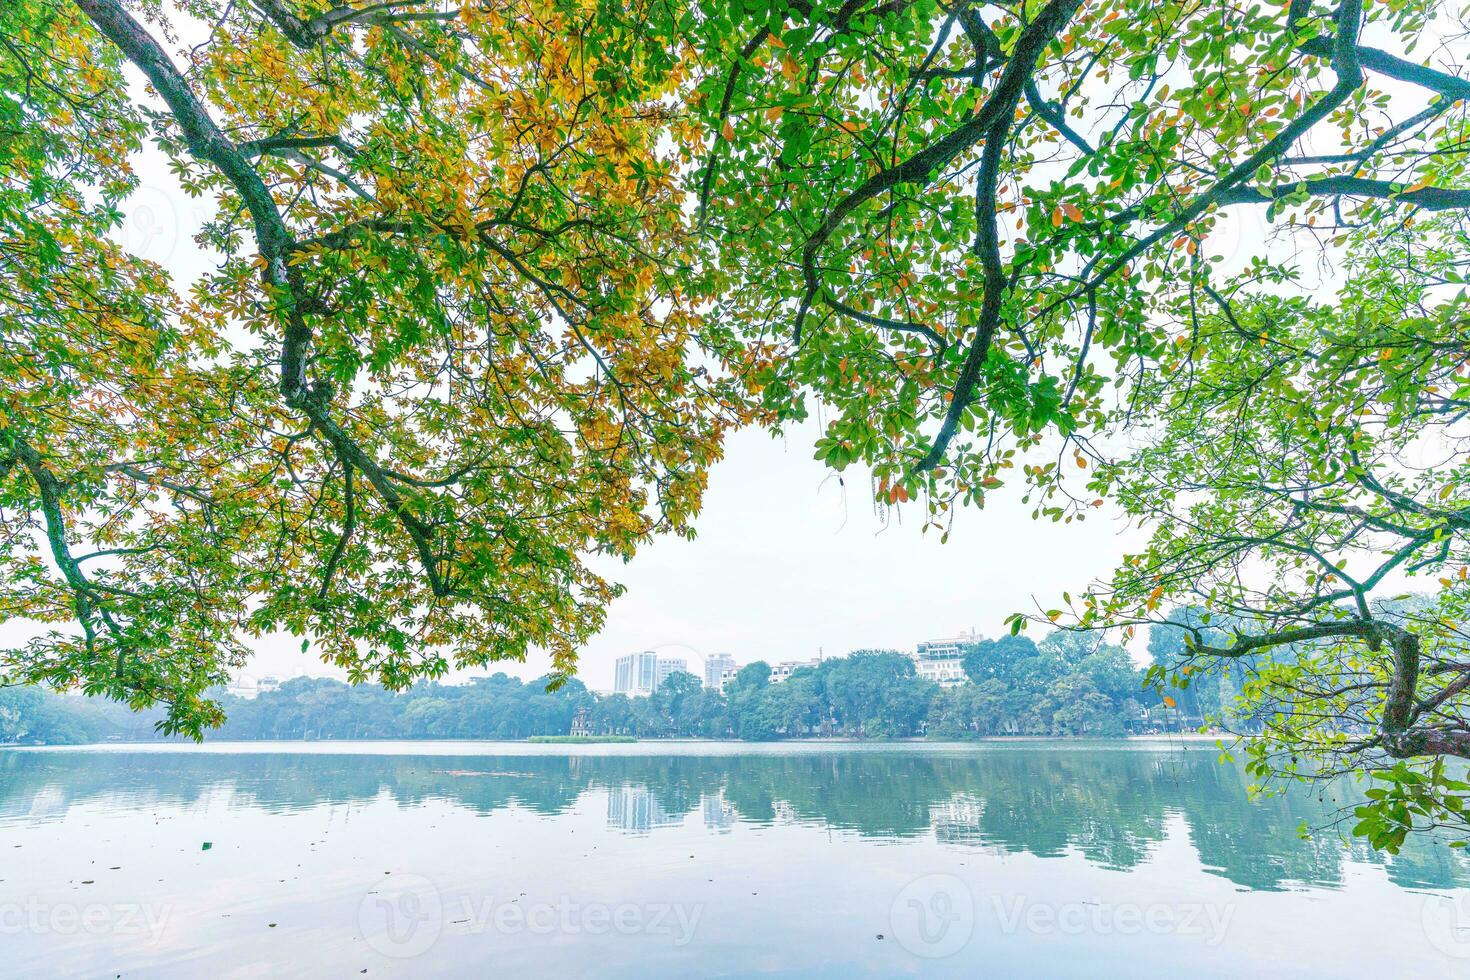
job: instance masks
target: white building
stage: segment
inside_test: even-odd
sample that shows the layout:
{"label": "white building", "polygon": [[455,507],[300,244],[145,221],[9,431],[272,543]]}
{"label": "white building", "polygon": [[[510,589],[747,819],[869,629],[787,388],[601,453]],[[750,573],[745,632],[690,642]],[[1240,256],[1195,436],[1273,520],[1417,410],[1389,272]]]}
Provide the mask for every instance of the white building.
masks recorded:
{"label": "white building", "polygon": [[618,658],[615,662],[615,692],[632,696],[644,696],[654,693],[670,675],[676,672],[689,672],[687,659],[680,657],[661,657],[654,651],[643,651]]}
{"label": "white building", "polygon": [[655,651],[644,651],[619,657],[615,663],[615,692],[635,696],[651,694],[657,687],[659,681],[658,672],[659,659]]}
{"label": "white building", "polygon": [[[770,665],[769,683],[778,684],[787,680],[799,669],[818,666],[821,662],[821,657],[812,660],[794,661],[785,661]],[[717,681],[710,686],[717,686],[722,694],[727,692],[727,688],[742,668],[734,663],[731,657],[728,666],[721,666]],[[711,675],[707,667],[707,684]]]}
{"label": "white building", "polygon": [[282,683],[278,677],[268,675],[255,680],[245,677],[238,678],[232,683],[227,686],[228,692],[235,696],[245,698],[254,698],[260,694],[275,691],[280,687]]}
{"label": "white building", "polygon": [[798,669],[809,667],[815,667],[819,664],[820,660],[809,660],[807,661],[785,661],[772,665],[769,681],[773,684],[784,682]]}
{"label": "white building", "polygon": [[687,660],[683,658],[669,657],[658,657],[657,660],[655,689],[661,687],[670,675],[676,672],[682,672],[689,673]]}
{"label": "white building", "polygon": [[965,683],[967,679],[963,665],[963,657],[969,648],[983,638],[971,631],[962,633],[955,637],[919,642],[913,658],[917,675],[921,678],[933,681],[944,687],[952,687]]}
{"label": "white building", "polygon": [[728,653],[717,653],[706,658],[704,668],[704,687],[722,689],[724,672],[728,670],[734,672],[737,668],[734,658]]}
{"label": "white building", "polygon": [[943,687],[951,687],[960,685],[966,682],[967,676],[964,670],[962,659],[923,659],[915,657],[916,673],[920,678],[933,681]]}

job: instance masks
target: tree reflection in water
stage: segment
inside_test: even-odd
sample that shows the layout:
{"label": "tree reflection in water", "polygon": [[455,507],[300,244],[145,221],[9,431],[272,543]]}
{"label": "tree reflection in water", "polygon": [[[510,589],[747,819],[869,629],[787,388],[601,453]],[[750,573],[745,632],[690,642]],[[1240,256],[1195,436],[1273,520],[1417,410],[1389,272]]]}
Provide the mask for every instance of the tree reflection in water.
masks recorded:
{"label": "tree reflection in water", "polygon": [[1350,788],[1298,787],[1283,795],[1250,801],[1243,772],[1208,748],[1158,750],[1072,746],[994,746],[961,751],[808,749],[731,755],[672,754],[448,755],[0,752],[0,821],[59,819],[72,805],[110,800],[121,805],[187,805],[226,791],[235,805],[279,812],[387,796],[404,807],[438,799],[485,814],[511,805],[548,815],[564,813],[590,794],[604,797],[609,827],[638,835],[694,820],[714,833],[786,822],[816,825],[869,838],[900,840],[929,834],[949,846],[1054,857],[1073,852],[1102,868],[1136,868],[1163,839],[1173,818],[1180,818],[1203,866],[1237,885],[1256,890],[1278,890],[1298,885],[1339,886],[1348,861],[1384,864],[1389,878],[1404,887],[1444,888],[1470,885],[1470,860],[1430,839],[1411,840],[1397,858],[1373,853],[1359,842],[1346,843],[1330,830],[1302,840],[1299,826],[1327,826],[1351,800]]}

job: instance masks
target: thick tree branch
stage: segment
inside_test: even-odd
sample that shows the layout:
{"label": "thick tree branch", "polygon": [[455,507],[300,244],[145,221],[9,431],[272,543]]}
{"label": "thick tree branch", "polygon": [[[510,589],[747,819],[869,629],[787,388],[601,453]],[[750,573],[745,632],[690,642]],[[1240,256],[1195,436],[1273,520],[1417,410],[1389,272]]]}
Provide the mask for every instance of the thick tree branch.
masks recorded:
{"label": "thick tree branch", "polygon": [[1344,196],[1394,200],[1431,210],[1470,209],[1470,189],[1431,187],[1413,188],[1405,184],[1346,175],[1335,175],[1285,184],[1269,189],[1241,186],[1224,190],[1215,197],[1216,203],[1222,206],[1246,203],[1261,204],[1289,197],[1301,188],[1313,196]]}
{"label": "thick tree branch", "polygon": [[1020,35],[1005,69],[994,90],[978,112],[939,139],[899,163],[871,176],[834,206],[820,225],[808,238],[802,249],[801,265],[805,290],[794,321],[795,334],[799,338],[806,315],[819,292],[818,256],[823,246],[850,215],[864,203],[904,183],[924,183],[961,153],[986,137],[1002,116],[1010,119],[1043,50],[1069,21],[1080,4],[1080,0],[1052,0]]}
{"label": "thick tree branch", "polygon": [[385,471],[331,416],[325,390],[308,385],[307,362],[313,332],[306,319],[306,294],[298,269],[287,263],[295,242],[264,182],[235,144],[224,135],[163,49],[117,0],[75,0],[77,5],[145,76],[169,107],[192,154],[216,166],[240,196],[251,215],[258,247],[264,266],[262,276],[283,325],[279,388],[287,405],[305,414],[339,459],[361,471],[410,536],[435,596],[444,597],[452,592],[440,573],[431,528],[416,515]]}

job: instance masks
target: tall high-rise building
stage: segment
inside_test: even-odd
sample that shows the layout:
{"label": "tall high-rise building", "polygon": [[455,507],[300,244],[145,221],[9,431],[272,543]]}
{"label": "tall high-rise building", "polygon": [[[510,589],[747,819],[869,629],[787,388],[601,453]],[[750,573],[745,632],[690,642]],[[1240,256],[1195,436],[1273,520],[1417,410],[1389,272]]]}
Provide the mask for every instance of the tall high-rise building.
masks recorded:
{"label": "tall high-rise building", "polygon": [[659,658],[654,651],[644,651],[619,657],[615,663],[615,692],[635,696],[652,694],[659,684],[658,670]]}
{"label": "tall high-rise building", "polygon": [[704,687],[718,689],[722,687],[722,678],[725,670],[733,670],[737,667],[734,658],[728,653],[717,653],[706,658],[704,668]]}
{"label": "tall high-rise building", "polygon": [[686,658],[670,657],[658,657],[656,665],[656,676],[655,689],[660,688],[670,675],[676,672],[683,672],[688,673],[688,664]]}

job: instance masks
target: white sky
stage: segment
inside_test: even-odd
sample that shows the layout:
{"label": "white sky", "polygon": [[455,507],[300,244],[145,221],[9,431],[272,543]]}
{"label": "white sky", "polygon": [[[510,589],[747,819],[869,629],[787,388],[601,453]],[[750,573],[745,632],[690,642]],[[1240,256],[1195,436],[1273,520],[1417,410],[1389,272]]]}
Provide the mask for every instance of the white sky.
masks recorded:
{"label": "white sky", "polygon": [[[918,513],[885,529],[871,508],[866,476],[850,470],[846,486],[810,456],[817,429],[815,425],[783,442],[758,429],[738,433],[731,439],[726,460],[714,469],[696,541],[660,537],[628,564],[608,568],[613,578],[628,585],[627,594],[612,604],[604,630],[584,649],[580,678],[594,689],[611,689],[615,657],[646,648],[689,659],[691,670],[700,671],[706,654],[729,651],[738,662],[814,658],[820,649],[830,656],[863,647],[912,648],[917,641],[972,628],[994,637],[1004,630],[1000,620],[1013,611],[1035,609],[1032,597],[1051,603],[1064,589],[1077,593],[1088,580],[1109,573],[1123,549],[1120,521],[1100,510],[1083,525],[1032,521],[1017,492],[997,492],[985,510],[962,513],[948,544],[940,545],[936,531],[920,535]],[[266,641],[246,676],[329,673],[299,649],[299,640]],[[550,661],[538,656],[526,664],[495,667],[528,679],[545,672]]]}

